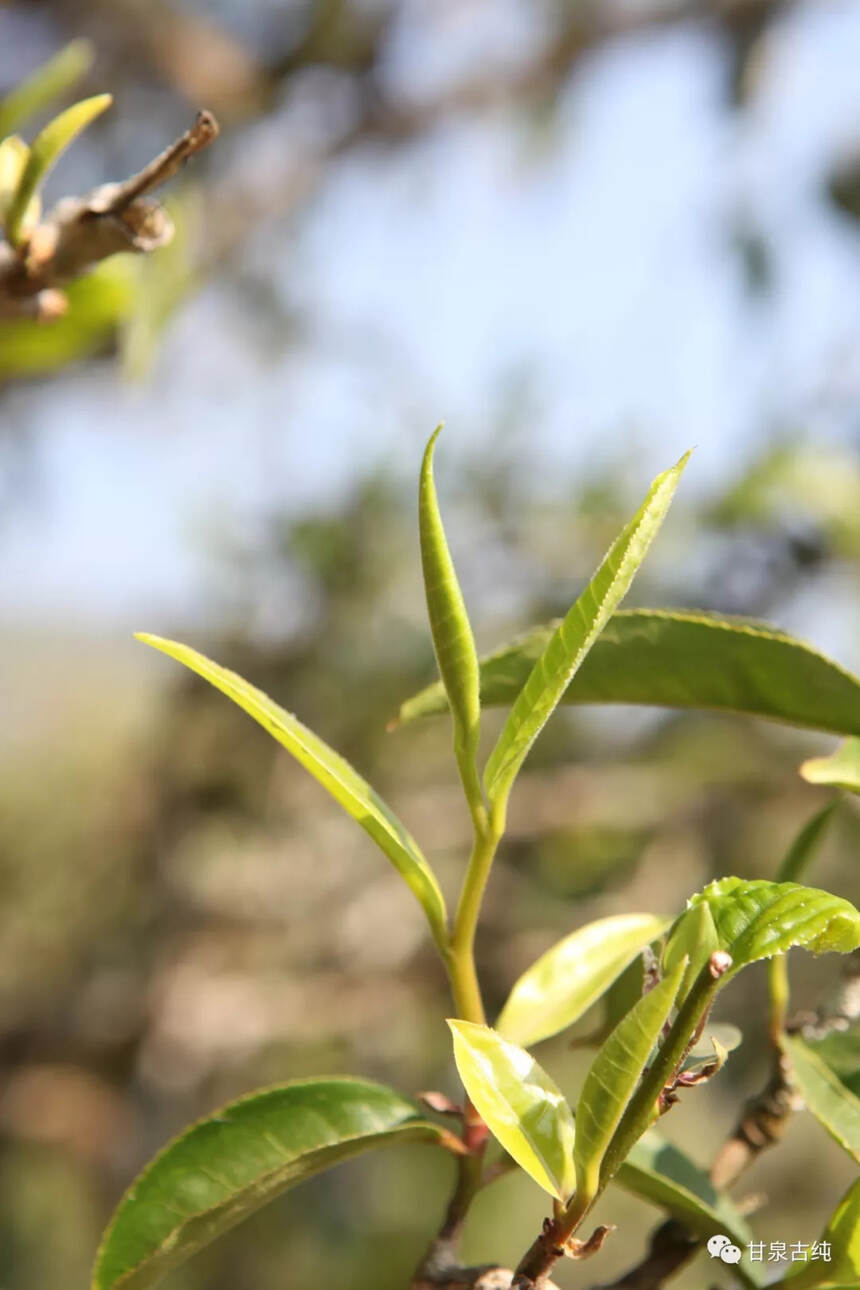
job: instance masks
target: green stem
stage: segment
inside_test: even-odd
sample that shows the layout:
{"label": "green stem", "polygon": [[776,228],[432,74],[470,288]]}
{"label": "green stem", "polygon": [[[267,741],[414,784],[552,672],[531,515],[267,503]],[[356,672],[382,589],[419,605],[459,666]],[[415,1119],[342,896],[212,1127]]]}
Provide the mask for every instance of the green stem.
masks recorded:
{"label": "green stem", "polygon": [[599,1195],[611,1179],[634,1145],[658,1115],[658,1100],[663,1090],[672,1080],[685,1057],[691,1041],[706,1014],[721,983],[720,975],[714,976],[710,962],[705,965],[693,985],[666,1037],[624,1113],[602,1162]]}
{"label": "green stem", "polygon": [[485,1015],[474,960],[474,940],[483,897],[500,836],[490,826],[485,814],[476,821],[475,839],[461,891],[449,948],[449,973],[456,1006],[461,1019],[485,1024]]}
{"label": "green stem", "polygon": [[772,957],[768,964],[769,1027],[770,1038],[777,1050],[781,1050],[789,999],[789,984],[787,968],[787,956],[783,954]]}

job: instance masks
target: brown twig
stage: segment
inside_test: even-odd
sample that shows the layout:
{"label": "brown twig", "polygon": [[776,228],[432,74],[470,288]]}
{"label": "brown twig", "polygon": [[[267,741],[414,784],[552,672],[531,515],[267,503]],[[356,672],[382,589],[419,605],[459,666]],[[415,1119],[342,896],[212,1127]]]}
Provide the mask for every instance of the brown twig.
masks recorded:
{"label": "brown twig", "polygon": [[174,235],[172,221],[161,206],[145,196],[175,176],[179,169],[218,137],[218,125],[211,112],[201,111],[190,129],[138,173],[124,181],[103,185],[84,197],[62,199],[45,220],[35,227],[19,247],[0,241],[0,317],[34,317],[47,322],[63,313],[66,301],[60,288],[108,257],[119,252],[148,253],[168,243]]}

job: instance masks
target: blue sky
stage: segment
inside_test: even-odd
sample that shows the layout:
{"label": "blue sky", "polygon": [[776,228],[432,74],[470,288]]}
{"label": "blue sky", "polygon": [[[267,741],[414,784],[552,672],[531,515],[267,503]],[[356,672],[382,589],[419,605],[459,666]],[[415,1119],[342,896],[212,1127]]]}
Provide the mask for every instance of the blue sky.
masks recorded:
{"label": "blue sky", "polygon": [[[246,264],[271,280],[283,304],[302,313],[308,332],[261,350],[258,334],[237,318],[235,297],[216,280],[176,317],[154,370],[142,386],[124,386],[110,364],[79,370],[51,383],[16,390],[4,413],[32,437],[37,485],[6,518],[0,550],[1,614],[21,621],[69,614],[120,629],[155,621],[177,626],[199,622],[209,604],[212,538],[251,531],[272,505],[297,506],[344,491],[361,462],[390,461],[411,480],[428,430],[444,417],[451,440],[490,444],[504,382],[524,372],[532,394],[534,471],[550,482],[565,468],[629,445],[637,489],[691,444],[699,446],[687,488],[705,490],[753,452],[762,429],[801,425],[822,436],[845,429],[830,410],[860,403],[860,235],[820,200],[827,162],[857,139],[860,116],[860,5],[845,3],[802,3],[775,31],[754,105],[743,115],[724,111],[722,51],[700,27],[682,27],[616,42],[585,61],[566,89],[550,139],[501,109],[477,121],[450,120],[411,147],[355,152],[336,165],[299,218],[261,228],[244,250]],[[418,61],[407,23],[390,52],[390,72],[419,97],[449,76],[453,53],[467,57],[475,31],[442,32],[439,55]],[[734,221],[753,216],[775,251],[776,291],[763,301],[747,295],[729,233]],[[522,6],[511,5],[491,56],[503,60],[526,35]],[[430,21],[415,4],[411,21]]]}

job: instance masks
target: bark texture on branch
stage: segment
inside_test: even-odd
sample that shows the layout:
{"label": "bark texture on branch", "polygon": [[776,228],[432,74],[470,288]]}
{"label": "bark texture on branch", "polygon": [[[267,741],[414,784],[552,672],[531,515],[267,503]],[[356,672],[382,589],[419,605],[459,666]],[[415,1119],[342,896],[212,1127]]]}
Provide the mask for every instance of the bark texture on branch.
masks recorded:
{"label": "bark texture on branch", "polygon": [[64,312],[65,300],[61,286],[82,275],[106,258],[120,252],[147,253],[167,244],[173,236],[173,223],[161,205],[147,195],[173,177],[186,162],[214,141],[220,131],[212,113],[202,110],[191,128],[142,170],[125,181],[102,185],[87,196],[63,199],[17,248],[0,241],[0,317],[35,317],[47,323]]}

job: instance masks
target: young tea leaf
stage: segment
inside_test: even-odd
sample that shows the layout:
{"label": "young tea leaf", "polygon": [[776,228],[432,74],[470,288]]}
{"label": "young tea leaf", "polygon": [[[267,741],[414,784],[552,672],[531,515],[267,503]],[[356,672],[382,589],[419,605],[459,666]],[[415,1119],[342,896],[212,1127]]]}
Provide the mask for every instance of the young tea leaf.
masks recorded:
{"label": "young tea leaf", "polygon": [[453,1035],[455,1061],[466,1092],[490,1130],[505,1150],[542,1188],[561,1201],[566,1201],[572,1193],[575,1180],[573,1161],[574,1127],[572,1113],[563,1095],[539,1064],[523,1049],[506,1041],[490,1028],[470,1022],[448,1020]]}
{"label": "young tea leaf", "polygon": [[574,1152],[577,1194],[593,1199],[599,1189],[604,1156],[672,1009],[687,963],[683,958],[660,984],[643,996],[609,1036],[597,1054],[584,1082],[576,1110],[576,1139]]}
{"label": "young tea leaf", "polygon": [[234,672],[222,667],[190,647],[149,634],[138,634],[136,638],[182,663],[222,692],[253,718],[290,752],[372,838],[405,880],[421,903],[438,945],[444,949],[447,939],[447,918],[444,900],[435,878],[417,844],[391,810],[349,764],[296,718]]}
{"label": "young tea leaf", "polygon": [[[0,228],[5,228],[9,211],[21,181],[29,154],[29,149],[25,142],[17,136],[13,135],[3,139],[0,145]],[[41,211],[41,203],[39,197],[34,197],[24,214],[22,227],[26,228],[38,221]]]}
{"label": "young tea leaf", "polygon": [[[617,703],[744,713],[792,725],[847,735],[860,735],[860,679],[807,644],[759,623],[698,612],[636,609],[616,611],[562,695],[563,704]],[[559,625],[557,621],[534,628],[479,661],[482,706],[511,706]],[[403,723],[446,711],[444,688],[437,682],[403,703],[398,718]]]}
{"label": "young tea leaf", "polygon": [[682,958],[687,958],[687,967],[678,997],[683,1000],[713,951],[721,948],[715,924],[708,905],[703,903],[691,907],[676,921],[667,941],[663,957],[664,972],[672,972]]}
{"label": "young tea leaf", "polygon": [[613,982],[647,945],[661,936],[670,920],[650,914],[628,914],[604,918],[580,928],[548,950],[515,983],[496,1023],[496,1030],[508,1040],[527,1047],[564,1030],[585,1013],[605,992]]}
{"label": "young tea leaf", "polygon": [[433,470],[433,454],[441,426],[434,433],[427,446],[421,468],[419,492],[419,524],[421,555],[428,613],[436,658],[453,717],[456,750],[465,786],[473,808],[483,801],[475,765],[480,713],[477,652],[464,601],[448,546],[437,499]]}
{"label": "young tea leaf", "polygon": [[13,246],[20,242],[26,212],[40,185],[61,154],[88,125],[112,103],[112,95],[102,94],[78,102],[54,118],[37,136],[30,148],[29,156],[16,192],[9,209],[6,224],[7,238]]}
{"label": "young tea leaf", "polygon": [[830,756],[811,759],[803,763],[800,768],[801,775],[809,783],[843,788],[860,795],[860,738],[847,738]]}
{"label": "young tea leaf", "polygon": [[497,812],[503,814],[507,796],[519,770],[538,734],[562,698],[571,680],[628,589],[662,523],[689,457],[689,452],[673,467],[655,479],[641,508],[617,538],[594,577],[554,632],[530,673],[511,710],[486,766],[485,785],[490,800]]}
{"label": "young tea leaf", "polygon": [[229,1105],[189,1129],[160,1152],[131,1185],[119,1205],[103,1237],[94,1268],[91,1290],[144,1290],[203,1247],[288,1188],[317,1173],[370,1148],[403,1141],[443,1142],[444,1130],[422,1118],[417,1107],[386,1087],[359,1079],[331,1078],[304,1080],[256,1092]]}
{"label": "young tea leaf", "polygon": [[727,877],[712,883],[688,902],[688,909],[706,903],[716,927],[720,947],[732,957],[732,967],[722,978],[723,984],[748,963],[785,952],[793,946],[801,946],[814,953],[849,952],[860,946],[860,914],[850,902],[827,892],[793,883],[783,883]]}
{"label": "young tea leaf", "polygon": [[72,41],[4,97],[0,103],[0,138],[19,128],[27,119],[46,108],[55,100],[70,90],[91,67],[94,57],[94,47],[88,39],[78,39]]}
{"label": "young tea leaf", "polygon": [[794,1081],[808,1109],[842,1148],[860,1164],[860,1098],[854,1095],[814,1050],[798,1036],[786,1036],[783,1041],[785,1050],[790,1058]]}

